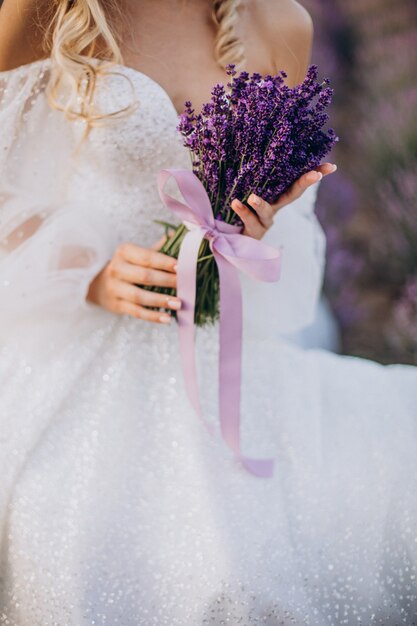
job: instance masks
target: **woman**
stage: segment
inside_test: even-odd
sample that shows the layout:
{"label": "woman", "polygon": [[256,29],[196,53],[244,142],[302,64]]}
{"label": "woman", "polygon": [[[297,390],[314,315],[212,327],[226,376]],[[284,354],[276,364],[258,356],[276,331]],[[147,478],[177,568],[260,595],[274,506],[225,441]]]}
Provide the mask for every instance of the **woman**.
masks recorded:
{"label": "woman", "polygon": [[311,320],[321,283],[324,252],[323,234],[313,213],[317,180],[335,169],[329,163],[301,178],[276,207],[252,197],[253,215],[235,199],[233,206],[245,223],[245,234],[284,246],[284,261],[281,282],[269,287],[244,280],[245,314],[242,399],[242,446],[246,455],[275,458],[275,474],[266,480],[251,476],[232,457],[217,429],[217,329],[205,328],[196,336],[204,409],[216,432],[210,435],[191,409],[184,390],[175,324],[151,307],[180,308],[181,301],[141,290],[136,284],[176,287],[175,261],[158,252],[160,229],[154,218],[171,219],[158,198],[155,175],[162,167],[191,167],[174,128],[184,100],[191,99],[197,107],[208,98],[212,84],[225,81],[224,65],[231,60],[263,73],[286,68],[291,85],[301,80],[309,62],[313,26],[305,11],[294,0],[132,1],[78,0],[6,0],[0,13],[0,252],[0,373],[1,467],[0,502],[1,546],[0,623],[19,626],[88,625],[312,624],[322,626],[345,624],[413,624],[417,609],[417,500],[417,370],[406,366],[386,366],[318,351],[304,352],[272,337],[301,328]]}

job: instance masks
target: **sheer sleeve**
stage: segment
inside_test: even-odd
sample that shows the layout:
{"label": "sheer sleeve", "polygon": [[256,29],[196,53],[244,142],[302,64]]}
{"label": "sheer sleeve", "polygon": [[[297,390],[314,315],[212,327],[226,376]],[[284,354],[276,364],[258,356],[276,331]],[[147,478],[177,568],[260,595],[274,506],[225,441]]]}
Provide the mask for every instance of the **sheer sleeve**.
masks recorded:
{"label": "sheer sleeve", "polygon": [[322,286],[325,261],[325,235],[314,211],[318,183],[309,188],[301,198],[280,210],[276,216],[274,224],[262,240],[282,250],[282,268],[279,282],[272,284],[260,283],[249,280],[242,276],[242,285],[244,301],[245,331],[249,337],[262,338],[291,333],[301,329],[313,322]]}
{"label": "sheer sleeve", "polygon": [[[0,344],[12,339],[21,341],[27,346],[31,343],[40,344],[45,337],[52,342],[68,336],[71,327],[86,319],[105,313],[85,300],[90,282],[111,257],[116,245],[112,228],[93,206],[88,212],[83,205],[68,204],[65,195],[65,180],[78,134],[61,114],[50,109],[43,94],[47,77],[41,63],[30,66],[0,74],[0,152]],[[37,338],[32,336],[35,327]]]}

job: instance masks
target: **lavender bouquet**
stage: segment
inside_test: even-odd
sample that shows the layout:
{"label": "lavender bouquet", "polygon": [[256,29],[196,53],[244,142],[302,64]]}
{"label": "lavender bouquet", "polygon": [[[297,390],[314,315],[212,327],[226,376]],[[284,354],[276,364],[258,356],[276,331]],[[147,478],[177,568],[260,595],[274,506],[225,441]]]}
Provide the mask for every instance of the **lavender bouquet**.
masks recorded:
{"label": "lavender bouquet", "polygon": [[[331,102],[333,93],[328,79],[318,82],[318,69],[314,64],[310,67],[303,83],[293,88],[284,85],[285,72],[265,76],[255,73],[250,75],[246,72],[237,73],[232,64],[226,68],[230,79],[226,86],[219,84],[213,87],[211,101],[205,104],[197,115],[188,101],[177,127],[182,136],[184,145],[190,149],[193,171],[202,183],[209,197],[215,218],[234,225],[241,225],[240,219],[230,206],[233,199],[237,198],[247,206],[247,198],[253,193],[274,204],[284,192],[303,174],[318,166],[337,140],[334,130],[322,131],[328,119],[327,108]],[[197,271],[197,297],[195,309],[195,324],[200,326],[217,320],[219,315],[219,283],[216,262],[205,238],[200,246]],[[177,230],[167,239],[160,251],[177,259],[187,228],[183,223],[178,227],[164,224]],[[164,289],[162,293],[173,294],[173,289]]]}

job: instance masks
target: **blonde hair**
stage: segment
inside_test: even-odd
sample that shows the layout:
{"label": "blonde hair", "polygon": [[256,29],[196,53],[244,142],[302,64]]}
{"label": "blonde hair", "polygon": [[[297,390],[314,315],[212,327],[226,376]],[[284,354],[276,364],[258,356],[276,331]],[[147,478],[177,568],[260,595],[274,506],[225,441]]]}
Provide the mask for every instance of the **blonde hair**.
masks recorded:
{"label": "blonde hair", "polygon": [[[135,106],[134,104],[114,113],[102,115],[95,109],[94,98],[98,77],[110,72],[115,65],[124,64],[118,41],[117,24],[121,16],[117,0],[53,0],[54,7],[47,36],[45,40],[51,57],[52,74],[48,89],[48,98],[52,107],[63,111],[68,119],[80,119],[85,121],[88,127],[97,125],[111,117],[119,117],[130,113]],[[242,0],[212,0],[213,4],[212,16],[217,29],[214,53],[217,63],[223,68],[229,63],[242,64],[244,59],[243,46],[236,33],[238,13]],[[98,50],[102,61],[98,63],[95,57]]]}
{"label": "blonde hair", "polygon": [[241,66],[244,61],[244,47],[236,32],[236,27],[239,19],[238,10],[242,3],[242,0],[213,0],[213,8],[212,15],[217,28],[217,32],[214,52],[217,63],[223,68],[229,63],[233,63],[237,66]]}

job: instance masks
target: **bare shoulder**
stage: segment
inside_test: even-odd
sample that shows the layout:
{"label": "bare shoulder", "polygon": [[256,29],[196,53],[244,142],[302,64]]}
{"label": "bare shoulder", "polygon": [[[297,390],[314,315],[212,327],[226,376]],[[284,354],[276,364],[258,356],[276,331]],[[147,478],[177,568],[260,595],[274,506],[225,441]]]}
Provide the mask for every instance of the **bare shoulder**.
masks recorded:
{"label": "bare shoulder", "polygon": [[311,24],[311,17],[308,11],[301,3],[296,0],[247,0],[247,6],[258,13],[258,15],[263,16],[267,19],[275,18],[277,19],[290,17],[299,23]]}
{"label": "bare shoulder", "polygon": [[246,0],[248,9],[255,32],[255,36],[262,45],[263,51],[267,54],[271,71],[286,70],[289,76],[289,82],[295,84],[303,79],[311,59],[311,53],[314,31],[313,22],[310,14],[304,6],[295,0]]}
{"label": "bare shoulder", "polygon": [[3,0],[0,10],[0,71],[6,71],[39,59],[45,56],[43,45],[43,35],[50,12],[50,0]]}

